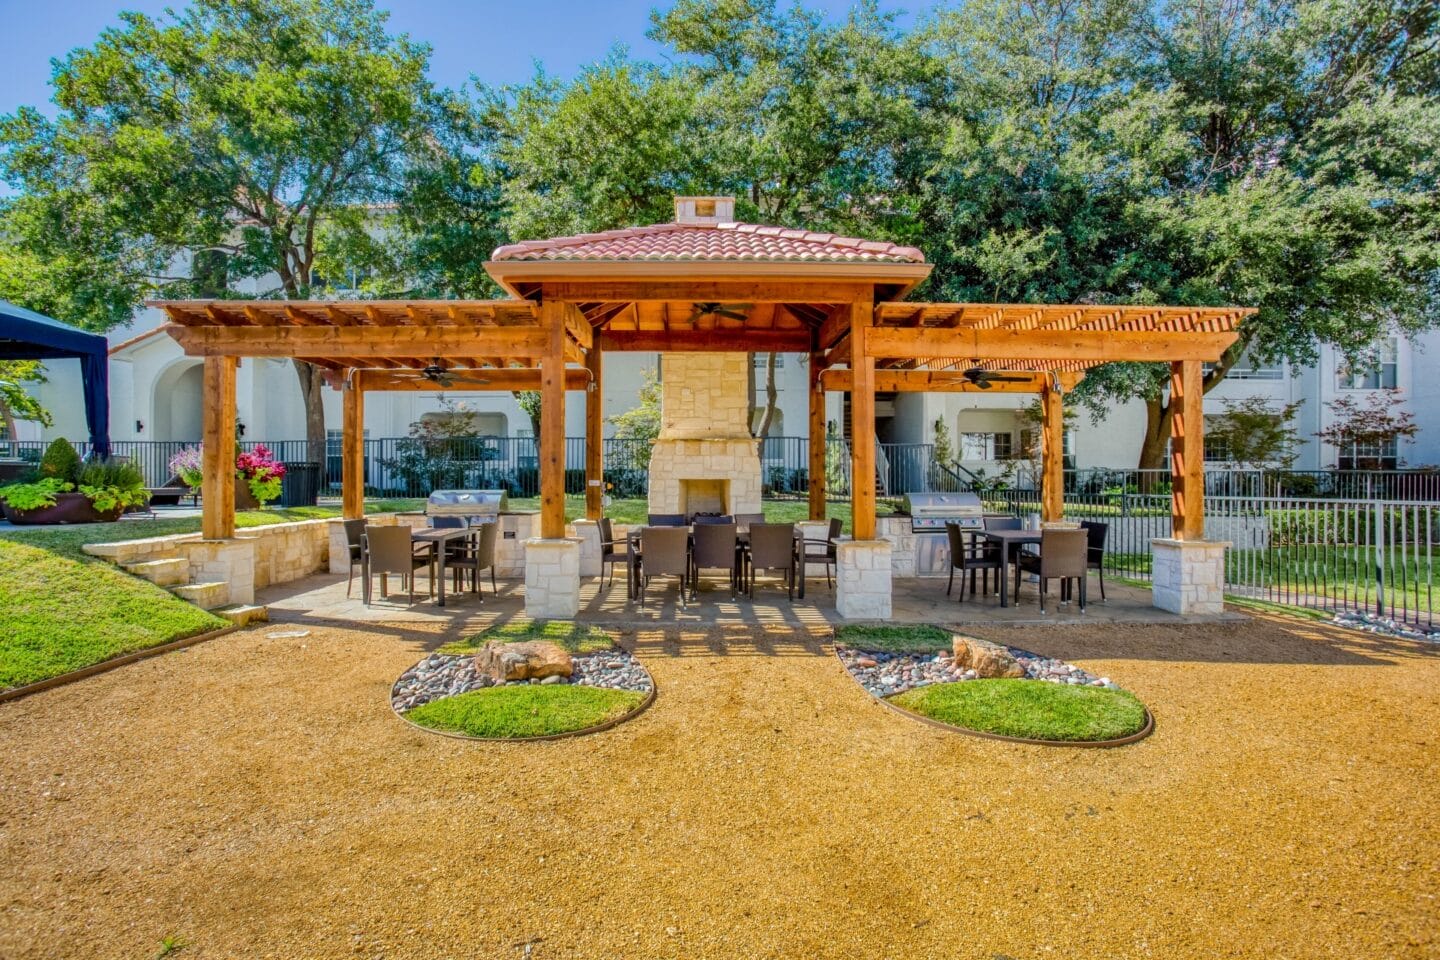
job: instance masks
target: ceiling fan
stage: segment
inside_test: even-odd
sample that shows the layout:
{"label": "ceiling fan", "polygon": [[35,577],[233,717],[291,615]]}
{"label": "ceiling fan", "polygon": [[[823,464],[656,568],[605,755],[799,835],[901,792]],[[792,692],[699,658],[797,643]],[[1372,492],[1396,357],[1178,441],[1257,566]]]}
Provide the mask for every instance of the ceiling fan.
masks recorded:
{"label": "ceiling fan", "polygon": [[692,323],[703,317],[709,316],[745,321],[748,312],[752,305],[747,303],[733,304],[724,304],[716,302],[695,302],[693,306],[691,318]]}
{"label": "ceiling fan", "polygon": [[1008,375],[978,367],[974,367],[964,371],[963,375],[965,379],[981,390],[989,390],[995,382],[1005,382],[1028,383],[1032,378],[1028,376],[1018,376]]}
{"label": "ceiling fan", "polygon": [[431,364],[415,372],[422,378],[433,383],[442,388],[447,388],[457,384],[467,384],[482,385],[490,383],[488,379],[460,377],[456,375],[441,364],[438,357]]}

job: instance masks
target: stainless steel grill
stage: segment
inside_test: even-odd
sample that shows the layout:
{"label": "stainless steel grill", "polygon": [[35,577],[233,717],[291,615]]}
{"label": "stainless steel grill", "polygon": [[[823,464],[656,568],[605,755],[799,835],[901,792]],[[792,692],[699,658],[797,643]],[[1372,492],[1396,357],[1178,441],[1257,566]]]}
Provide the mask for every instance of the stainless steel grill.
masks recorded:
{"label": "stainless steel grill", "polygon": [[964,528],[978,529],[983,527],[983,506],[978,496],[972,493],[947,493],[917,492],[905,494],[903,509],[911,516],[911,531],[919,533],[943,533],[947,523],[956,523]]}
{"label": "stainless steel grill", "polygon": [[508,493],[503,490],[438,490],[431,493],[427,500],[425,515],[432,517],[443,516],[461,516],[470,518],[471,522],[493,522],[499,514],[508,510]]}

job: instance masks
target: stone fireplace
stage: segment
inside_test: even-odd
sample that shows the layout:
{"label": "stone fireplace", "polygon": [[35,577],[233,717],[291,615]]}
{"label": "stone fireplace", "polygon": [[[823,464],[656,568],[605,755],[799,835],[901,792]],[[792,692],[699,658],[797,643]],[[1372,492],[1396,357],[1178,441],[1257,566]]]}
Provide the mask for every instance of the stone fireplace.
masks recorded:
{"label": "stone fireplace", "polygon": [[648,509],[654,514],[761,513],[761,467],[757,441],[749,434],[747,353],[663,353],[661,357],[661,429],[650,459]]}

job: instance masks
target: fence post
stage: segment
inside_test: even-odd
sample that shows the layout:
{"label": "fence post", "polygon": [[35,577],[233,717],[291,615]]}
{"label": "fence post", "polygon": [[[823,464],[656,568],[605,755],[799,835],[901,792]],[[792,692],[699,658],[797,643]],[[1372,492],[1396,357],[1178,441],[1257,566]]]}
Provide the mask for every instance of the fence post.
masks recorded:
{"label": "fence post", "polygon": [[1374,532],[1372,538],[1375,554],[1376,596],[1376,614],[1381,617],[1385,617],[1385,572],[1384,539],[1384,520],[1382,504],[1375,502],[1373,509],[1373,516]]}

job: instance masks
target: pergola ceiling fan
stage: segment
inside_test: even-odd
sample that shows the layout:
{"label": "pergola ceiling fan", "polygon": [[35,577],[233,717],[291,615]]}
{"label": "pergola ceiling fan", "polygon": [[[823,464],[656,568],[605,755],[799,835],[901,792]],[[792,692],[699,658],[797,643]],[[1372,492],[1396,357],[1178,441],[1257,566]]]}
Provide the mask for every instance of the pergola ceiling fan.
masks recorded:
{"label": "pergola ceiling fan", "polygon": [[715,302],[697,302],[693,304],[691,322],[697,321],[703,317],[708,316],[738,320],[745,320],[752,305],[747,303],[727,304]]}
{"label": "pergola ceiling fan", "polygon": [[462,377],[456,375],[441,364],[437,357],[432,363],[414,373],[423,379],[431,382],[442,388],[447,388],[457,384],[485,385],[491,382],[487,379]]}
{"label": "pergola ceiling fan", "polygon": [[996,383],[1008,382],[1023,383],[1030,382],[1031,376],[1018,376],[1008,375],[978,367],[973,367],[964,371],[963,375],[965,379],[981,390],[988,390]]}

